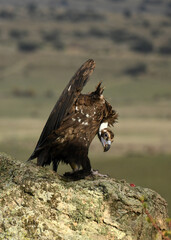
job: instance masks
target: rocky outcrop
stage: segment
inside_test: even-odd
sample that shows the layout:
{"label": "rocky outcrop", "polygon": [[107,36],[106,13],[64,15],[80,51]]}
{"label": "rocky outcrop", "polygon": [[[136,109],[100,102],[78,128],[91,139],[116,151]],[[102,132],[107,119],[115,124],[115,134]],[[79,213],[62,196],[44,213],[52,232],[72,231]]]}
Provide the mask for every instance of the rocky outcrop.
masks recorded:
{"label": "rocky outcrop", "polygon": [[[90,178],[78,181],[66,181],[50,170],[37,166],[32,163],[24,163],[14,160],[7,156],[0,154],[0,239],[25,240],[23,239],[59,240],[80,240],[106,239],[123,240],[141,240],[162,239],[162,230],[166,229],[166,223],[165,219],[167,218],[166,201],[158,194],[150,189],[132,186],[124,181],[121,181],[109,178]],[[147,221],[147,212],[155,220],[155,224]],[[156,223],[158,230],[154,226]]]}

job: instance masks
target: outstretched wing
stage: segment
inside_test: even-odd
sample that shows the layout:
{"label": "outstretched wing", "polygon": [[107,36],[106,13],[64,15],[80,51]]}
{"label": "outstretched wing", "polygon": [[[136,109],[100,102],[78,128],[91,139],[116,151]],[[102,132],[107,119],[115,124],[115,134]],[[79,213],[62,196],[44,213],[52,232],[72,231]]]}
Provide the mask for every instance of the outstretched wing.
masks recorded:
{"label": "outstretched wing", "polygon": [[87,82],[89,77],[93,71],[95,67],[95,63],[94,60],[90,59],[84,63],[78,70],[72,78],[66,87],[63,91],[59,99],[55,105],[44,127],[37,144],[34,151],[30,157],[29,160],[36,158],[39,150],[49,135],[52,131],[58,129],[62,121],[70,110],[72,106],[80,94],[83,88]]}

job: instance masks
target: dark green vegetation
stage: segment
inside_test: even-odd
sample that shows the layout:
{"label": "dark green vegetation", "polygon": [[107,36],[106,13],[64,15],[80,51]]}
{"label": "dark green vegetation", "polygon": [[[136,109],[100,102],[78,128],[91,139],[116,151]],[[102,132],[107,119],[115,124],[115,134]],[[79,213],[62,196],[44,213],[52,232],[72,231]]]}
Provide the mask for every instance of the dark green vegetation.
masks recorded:
{"label": "dark green vegetation", "polygon": [[6,152],[24,162],[29,156],[34,147],[49,113],[64,87],[74,73],[85,60],[92,57],[96,62],[96,69],[84,91],[90,91],[102,80],[105,86],[105,96],[119,112],[119,123],[115,128],[116,139],[110,152],[103,154],[102,149],[98,140],[94,141],[90,151],[93,167],[114,177],[123,178],[138,185],[153,188],[160,193],[170,202],[171,196],[169,184],[171,180],[169,175],[171,148],[171,123],[171,53],[170,49],[171,43],[171,6],[169,1],[150,0],[100,1],[62,1],[56,5],[49,1],[49,5],[44,1],[35,1],[34,2],[13,0],[13,4],[9,1],[1,1],[0,8],[0,115],[0,151]]}

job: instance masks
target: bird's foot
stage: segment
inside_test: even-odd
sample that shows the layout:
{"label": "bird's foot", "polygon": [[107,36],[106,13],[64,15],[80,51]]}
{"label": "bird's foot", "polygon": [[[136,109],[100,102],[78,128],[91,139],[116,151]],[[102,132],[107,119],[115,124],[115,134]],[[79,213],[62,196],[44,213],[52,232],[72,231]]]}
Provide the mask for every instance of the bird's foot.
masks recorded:
{"label": "bird's foot", "polygon": [[76,180],[74,181],[78,180],[83,179],[87,176],[91,175],[91,172],[90,171],[78,170],[79,171],[70,172],[66,172],[63,176],[71,180]]}
{"label": "bird's foot", "polygon": [[73,172],[66,172],[63,176],[65,179],[75,181],[83,179],[88,179],[93,180],[97,178],[105,178],[109,177],[108,175],[99,173],[99,172],[100,171],[96,170],[91,169],[91,171],[80,170]]}

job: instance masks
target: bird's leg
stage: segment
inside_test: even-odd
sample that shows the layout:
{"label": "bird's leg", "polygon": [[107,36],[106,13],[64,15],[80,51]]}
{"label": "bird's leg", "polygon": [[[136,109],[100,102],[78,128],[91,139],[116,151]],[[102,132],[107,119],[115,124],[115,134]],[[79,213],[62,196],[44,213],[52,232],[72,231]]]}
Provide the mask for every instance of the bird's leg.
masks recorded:
{"label": "bird's leg", "polygon": [[60,160],[56,159],[52,159],[53,163],[53,171],[57,172],[57,170]]}
{"label": "bird's leg", "polygon": [[91,166],[90,161],[87,155],[86,159],[83,160],[81,164],[83,169],[82,169],[85,175],[86,176],[90,174],[91,172]]}
{"label": "bird's leg", "polygon": [[[83,160],[81,164],[82,168],[82,170],[79,170],[79,166],[74,163],[73,165],[73,163],[69,165],[72,167],[73,171],[74,172],[67,172],[63,175],[70,178],[74,180],[77,180],[82,179],[91,174],[91,168],[90,161],[88,157],[85,157],[87,158]],[[73,166],[77,166],[77,168],[75,167]]]}
{"label": "bird's leg", "polygon": [[80,169],[80,165],[78,165],[74,162],[71,162],[70,165],[73,171],[74,172],[78,171]]}
{"label": "bird's leg", "polygon": [[65,172],[64,176],[71,176],[76,172],[79,170],[80,166],[81,165],[76,164],[73,158],[72,161],[71,159],[69,165],[70,165],[73,171],[71,172]]}

